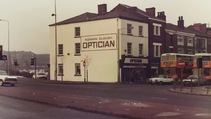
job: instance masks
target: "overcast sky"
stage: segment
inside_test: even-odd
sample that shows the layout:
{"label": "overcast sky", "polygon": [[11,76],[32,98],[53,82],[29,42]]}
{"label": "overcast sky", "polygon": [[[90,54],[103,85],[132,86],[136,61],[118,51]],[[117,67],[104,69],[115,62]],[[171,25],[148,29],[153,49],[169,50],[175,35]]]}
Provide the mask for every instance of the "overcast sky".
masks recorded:
{"label": "overcast sky", "polygon": [[[54,23],[54,19],[51,15],[54,11],[54,0],[0,0],[0,19],[4,19],[8,21],[10,25],[9,29],[10,41],[10,51],[31,51],[38,54],[49,53],[49,26],[47,25]],[[154,7],[156,8],[156,12],[165,11],[167,18],[167,22],[170,23],[177,24],[178,16],[183,16],[184,21],[186,26],[196,23],[209,23],[211,27],[211,0],[117,0],[108,0],[104,1],[100,0],[57,0],[57,13],[58,21],[64,20],[86,12],[90,12],[97,13],[97,5],[99,4],[106,3],[109,11],[114,7],[120,3],[132,6],[136,6],[140,9],[145,10],[145,8]],[[0,21],[0,45],[3,45],[4,50],[7,50],[8,41],[7,22]]]}

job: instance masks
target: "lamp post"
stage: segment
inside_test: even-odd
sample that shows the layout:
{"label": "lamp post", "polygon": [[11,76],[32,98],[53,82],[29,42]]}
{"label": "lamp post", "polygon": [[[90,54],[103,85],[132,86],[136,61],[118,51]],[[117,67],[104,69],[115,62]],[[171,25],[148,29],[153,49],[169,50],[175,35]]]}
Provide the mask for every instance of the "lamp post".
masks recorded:
{"label": "lamp post", "polygon": [[10,66],[10,47],[9,46],[10,46],[9,42],[10,44],[10,36],[9,38],[10,34],[9,30],[10,32],[9,27],[9,21],[8,20],[0,19],[0,21],[8,22],[7,23],[8,27],[8,53],[7,64],[7,68],[8,76],[10,74],[9,70]]}
{"label": "lamp post", "polygon": [[57,23],[56,25],[57,21],[57,9],[56,0],[54,0],[55,13],[51,15],[55,17],[55,25],[54,23],[55,27],[55,74],[53,75],[55,75],[54,79],[57,80]]}

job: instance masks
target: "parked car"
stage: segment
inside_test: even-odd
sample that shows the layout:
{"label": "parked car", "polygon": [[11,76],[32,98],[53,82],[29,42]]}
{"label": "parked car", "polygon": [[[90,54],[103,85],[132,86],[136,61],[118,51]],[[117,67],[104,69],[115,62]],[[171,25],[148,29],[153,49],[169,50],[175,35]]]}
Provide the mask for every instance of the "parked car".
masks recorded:
{"label": "parked car", "polygon": [[198,75],[191,75],[189,76],[185,79],[183,79],[183,84],[187,86],[193,85],[194,86],[201,85],[205,85],[206,84],[206,80],[204,79],[198,79]]}
{"label": "parked car", "polygon": [[3,86],[5,84],[10,84],[11,86],[15,86],[16,82],[17,82],[17,77],[15,76],[10,76],[5,72],[7,71],[0,70],[0,86]]}
{"label": "parked car", "polygon": [[39,79],[47,79],[47,74],[44,72],[38,72],[36,76],[36,78],[34,74],[33,76],[34,80],[35,78]]}
{"label": "parked car", "polygon": [[174,79],[165,75],[160,75],[157,77],[149,78],[149,83],[152,84],[161,84],[161,85],[165,83],[172,84],[174,80]]}

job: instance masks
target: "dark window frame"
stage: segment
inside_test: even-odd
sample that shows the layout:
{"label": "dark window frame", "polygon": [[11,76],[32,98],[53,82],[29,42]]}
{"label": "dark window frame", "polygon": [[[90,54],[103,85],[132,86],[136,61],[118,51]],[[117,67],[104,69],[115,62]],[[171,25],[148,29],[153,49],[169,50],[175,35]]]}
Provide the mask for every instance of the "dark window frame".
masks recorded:
{"label": "dark window frame", "polygon": [[81,28],[79,27],[75,27],[75,37],[80,37],[81,33]]}
{"label": "dark window frame", "polygon": [[131,55],[132,53],[132,43],[127,43],[127,54]]}
{"label": "dark window frame", "polygon": [[58,44],[58,55],[63,55],[63,48],[64,48],[63,44]]}
{"label": "dark window frame", "polygon": [[75,43],[75,56],[80,56],[81,54],[81,44],[79,43]]}
{"label": "dark window frame", "polygon": [[143,26],[139,26],[139,36],[143,36]]}
{"label": "dark window frame", "polygon": [[127,33],[128,35],[132,35],[132,24],[127,24]]}
{"label": "dark window frame", "polygon": [[64,76],[64,71],[63,73],[64,69],[63,64],[58,64],[58,75],[60,76]]}
{"label": "dark window frame", "polygon": [[75,63],[75,76],[81,76],[81,64],[79,63]]}
{"label": "dark window frame", "polygon": [[139,44],[139,55],[143,55],[143,44]]}

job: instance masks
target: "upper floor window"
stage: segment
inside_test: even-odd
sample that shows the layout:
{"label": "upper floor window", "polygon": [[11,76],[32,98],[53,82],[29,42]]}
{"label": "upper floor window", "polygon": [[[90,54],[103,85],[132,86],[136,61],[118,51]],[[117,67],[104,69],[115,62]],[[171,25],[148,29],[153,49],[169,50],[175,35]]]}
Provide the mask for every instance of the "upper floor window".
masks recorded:
{"label": "upper floor window", "polygon": [[58,44],[58,55],[63,55],[63,44]]}
{"label": "upper floor window", "polygon": [[75,55],[80,55],[80,43],[75,43]]}
{"label": "upper floor window", "polygon": [[132,24],[127,24],[127,34],[132,35]]}
{"label": "upper floor window", "polygon": [[173,35],[170,35],[170,40],[169,38],[170,42],[170,45],[173,45]]}
{"label": "upper floor window", "polygon": [[202,42],[202,48],[206,48],[205,41],[205,39],[203,39]]}
{"label": "upper floor window", "polygon": [[188,37],[187,47],[188,46],[193,46],[193,37]]}
{"label": "upper floor window", "polygon": [[161,53],[161,44],[159,43],[153,43],[154,49],[154,57],[160,57]]}
{"label": "upper floor window", "polygon": [[80,27],[75,27],[75,37],[80,37]]}
{"label": "upper floor window", "polygon": [[193,49],[188,49],[188,54],[193,54]]}
{"label": "upper floor window", "polygon": [[184,54],[184,49],[182,48],[178,48],[177,50],[177,54],[178,53]]}
{"label": "upper floor window", "polygon": [[139,44],[139,55],[143,55],[143,44]]}
{"label": "upper floor window", "polygon": [[132,52],[132,43],[127,43],[127,54],[131,54]]}
{"label": "upper floor window", "polygon": [[173,48],[169,48],[170,53],[173,53],[174,51],[174,49]]}
{"label": "upper floor window", "polygon": [[177,45],[184,45],[184,36],[178,35],[177,38]]}
{"label": "upper floor window", "polygon": [[153,23],[153,31],[154,35],[159,36],[161,35],[161,24],[159,24]]}
{"label": "upper floor window", "polygon": [[139,26],[139,36],[143,36],[143,26]]}
{"label": "upper floor window", "polygon": [[201,38],[197,38],[195,41],[196,48],[205,49],[206,48],[205,45],[205,39]]}

